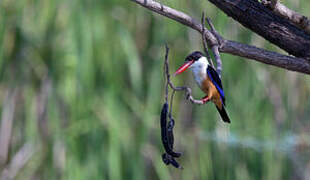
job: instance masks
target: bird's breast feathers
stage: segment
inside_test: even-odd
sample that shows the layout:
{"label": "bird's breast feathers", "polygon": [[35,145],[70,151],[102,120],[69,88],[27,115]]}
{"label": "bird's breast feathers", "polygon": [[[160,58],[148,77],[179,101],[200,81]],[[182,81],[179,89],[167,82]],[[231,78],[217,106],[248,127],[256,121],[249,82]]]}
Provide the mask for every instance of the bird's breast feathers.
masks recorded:
{"label": "bird's breast feathers", "polygon": [[202,86],[204,80],[207,78],[207,73],[206,68],[207,70],[208,63],[205,57],[202,57],[191,66],[191,69],[195,80],[201,89],[201,85]]}
{"label": "bird's breast feathers", "polygon": [[207,73],[206,75],[205,71],[196,70],[198,71],[193,70],[193,72],[194,78],[196,82],[199,86],[201,89],[203,84],[203,83],[206,79],[207,77]]}

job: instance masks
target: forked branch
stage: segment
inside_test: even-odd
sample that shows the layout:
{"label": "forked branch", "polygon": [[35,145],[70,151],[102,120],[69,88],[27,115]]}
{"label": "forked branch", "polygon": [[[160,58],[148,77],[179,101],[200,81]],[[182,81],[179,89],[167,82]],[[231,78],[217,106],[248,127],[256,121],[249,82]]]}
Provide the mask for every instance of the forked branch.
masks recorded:
{"label": "forked branch", "polygon": [[[212,42],[212,43],[213,44],[209,45],[216,61],[217,62],[216,66],[217,65],[216,69],[219,76],[221,77],[222,67],[222,63],[219,51],[219,47],[221,46],[223,38],[219,36],[219,35],[215,29],[214,26],[209,18],[207,18],[208,25],[209,25],[211,29],[211,33],[212,33],[215,38],[216,36],[216,42]],[[212,67],[215,69],[215,67],[211,58],[208,52],[208,47],[206,38],[205,33],[206,31],[204,27],[202,33],[202,37],[203,43],[205,53],[208,60]],[[203,12],[202,17],[202,26],[205,27],[205,17]]]}
{"label": "forked branch", "polygon": [[[219,52],[231,54],[246,58],[251,59],[267,64],[293,71],[302,72],[300,73],[310,74],[310,62],[307,60],[302,58],[298,58],[291,56],[284,55],[274,52],[262,49],[254,46],[248,45],[233,41],[227,40],[223,38],[219,47]],[[161,4],[152,0],[130,0],[152,11],[167,17],[183,24],[193,29],[194,29],[200,33],[204,33],[208,45],[212,47],[213,44],[217,44],[217,39],[213,33],[206,28],[201,25],[198,21],[186,14],[169,7]]]}

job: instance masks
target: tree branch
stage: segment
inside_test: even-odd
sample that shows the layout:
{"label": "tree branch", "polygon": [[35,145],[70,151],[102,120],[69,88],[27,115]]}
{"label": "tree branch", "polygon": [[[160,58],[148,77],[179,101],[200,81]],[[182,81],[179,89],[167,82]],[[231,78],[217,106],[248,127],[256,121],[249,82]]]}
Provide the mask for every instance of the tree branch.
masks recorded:
{"label": "tree branch", "polygon": [[[295,71],[307,74],[310,74],[310,63],[305,59],[292,57],[292,56],[283,55],[275,52],[265,50],[257,47],[236,42],[228,40],[223,39],[223,42],[219,48],[219,52],[231,54],[251,59],[267,64],[287,69],[288,70]],[[152,0],[130,0],[152,11],[162,15],[179,22],[193,29],[194,29],[200,33],[202,33],[204,27],[193,18],[184,13],[163,5],[159,3]],[[210,46],[217,43],[217,39],[209,30],[205,28],[205,34],[207,41]]]}
{"label": "tree branch", "polygon": [[223,39],[218,33],[215,29],[215,28],[210,19],[208,17],[207,21],[211,29],[212,34],[216,37],[218,43],[213,45],[211,48],[214,55],[214,57],[217,63],[217,72],[221,78],[222,66],[222,62],[219,52],[219,46],[222,46],[223,42]]}
{"label": "tree branch", "polygon": [[288,20],[281,17],[277,15],[268,9],[256,0],[208,0],[212,3],[219,8],[229,16],[230,16],[244,26],[250,29],[254,32],[258,34],[267,40],[281,48],[287,52],[297,57],[301,57],[310,60],[310,51],[308,47],[310,46],[310,35],[304,31],[298,28],[292,24]]}
{"label": "tree branch", "polygon": [[[221,37],[219,36],[212,23],[210,19],[208,17],[207,21],[211,29],[211,33],[215,36],[217,41],[216,43],[212,43],[211,47],[211,51],[213,52],[215,60],[216,60],[217,64],[217,72],[220,78],[221,78],[222,67],[222,63],[219,52],[219,47],[222,43],[223,42]],[[211,58],[208,52],[206,45],[207,44],[205,34],[205,28],[203,28],[202,34],[203,44],[207,57],[207,58],[209,62],[212,66],[214,68],[215,68]],[[202,27],[206,27],[205,26],[205,21],[204,14],[203,12],[202,19]]]}
{"label": "tree branch", "polygon": [[[204,28],[203,29],[203,30],[201,34],[202,34],[202,39],[203,45],[207,60],[208,60],[209,64],[211,64],[212,67],[215,68],[212,60],[208,51],[208,46],[205,34],[206,30],[205,32],[205,28]],[[201,21],[202,26],[205,27],[205,15],[203,11]]]}
{"label": "tree branch", "polygon": [[263,0],[262,3],[264,5],[274,12],[276,14],[282,17],[287,19],[295,25],[300,28],[304,30],[309,34],[310,34],[310,22],[308,18],[288,8],[277,0]]}
{"label": "tree branch", "polygon": [[226,40],[225,41],[225,45],[219,50],[222,52],[239,56],[251,59],[267,64],[272,65],[290,70],[308,74],[310,74],[310,63],[308,60],[300,58],[290,57],[292,56],[287,56],[274,52],[261,49],[254,46],[244,44],[232,41]]}

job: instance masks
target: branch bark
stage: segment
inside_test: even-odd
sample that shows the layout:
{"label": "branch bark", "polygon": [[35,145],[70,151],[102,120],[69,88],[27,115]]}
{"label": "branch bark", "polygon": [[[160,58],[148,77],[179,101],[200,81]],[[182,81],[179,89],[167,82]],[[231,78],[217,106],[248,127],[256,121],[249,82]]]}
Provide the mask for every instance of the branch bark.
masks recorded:
{"label": "branch bark", "polygon": [[[308,60],[301,58],[297,58],[262,49],[254,46],[248,45],[233,41],[224,39],[223,40],[219,48],[219,52],[227,53],[251,59],[267,64],[287,69],[288,70],[295,71],[307,74],[310,74],[310,63]],[[152,11],[167,17],[187,26],[201,33],[204,31],[205,36],[208,43],[211,47],[215,43],[217,43],[217,39],[214,34],[204,27],[196,20],[188,15],[184,13],[163,5],[159,3],[152,0],[130,0]]]}
{"label": "branch bark", "polygon": [[310,52],[309,48],[310,44],[310,35],[304,31],[298,28],[292,24],[286,19],[282,18],[271,11],[256,0],[208,0],[215,5],[227,14],[240,23],[244,26],[250,29],[254,32],[258,34],[267,40],[281,48],[287,52],[297,57],[301,57],[310,60]]}
{"label": "branch bark", "polygon": [[277,0],[263,0],[262,3],[263,5],[267,7],[271,10],[276,14],[282,17],[287,19],[295,25],[300,28],[307,32],[309,35],[310,33],[310,21],[307,17],[300,14],[290,9],[281,3]]}
{"label": "branch bark", "polygon": [[244,44],[232,41],[226,40],[225,45],[221,47],[220,51],[223,52],[251,59],[267,64],[272,65],[290,70],[308,74],[310,74],[310,63],[307,59],[297,58],[290,56],[283,55],[278,53],[261,49],[254,46]]}

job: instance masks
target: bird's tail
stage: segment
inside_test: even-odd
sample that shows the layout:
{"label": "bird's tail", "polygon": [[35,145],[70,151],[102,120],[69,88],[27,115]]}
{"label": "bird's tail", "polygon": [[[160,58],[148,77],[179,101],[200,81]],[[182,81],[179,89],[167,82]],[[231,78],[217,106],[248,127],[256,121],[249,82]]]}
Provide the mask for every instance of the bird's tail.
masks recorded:
{"label": "bird's tail", "polygon": [[216,106],[217,109],[221,117],[224,122],[229,123],[231,122],[229,117],[228,116],[228,115],[225,109],[225,108],[223,104],[221,109]]}

